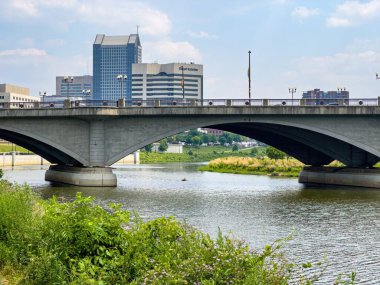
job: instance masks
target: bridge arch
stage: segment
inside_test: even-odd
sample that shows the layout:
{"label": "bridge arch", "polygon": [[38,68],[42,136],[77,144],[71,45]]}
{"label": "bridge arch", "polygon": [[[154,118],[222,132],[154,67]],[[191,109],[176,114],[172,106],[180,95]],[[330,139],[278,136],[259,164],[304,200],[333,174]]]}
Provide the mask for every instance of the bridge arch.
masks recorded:
{"label": "bridge arch", "polygon": [[143,147],[148,144],[182,132],[191,129],[202,127],[209,127],[228,131],[253,138],[273,146],[285,152],[306,164],[311,165],[324,165],[328,164],[334,160],[338,160],[349,166],[358,167],[369,167],[380,161],[380,151],[353,139],[340,134],[335,133],[325,128],[313,126],[298,122],[286,122],[274,119],[270,119],[232,118],[223,119],[219,118],[211,119],[209,117],[206,123],[205,120],[188,124],[181,124],[174,122],[164,130],[151,131],[133,145],[129,145],[122,151],[110,157],[106,161],[106,165],[111,165],[125,156]]}
{"label": "bridge arch", "polygon": [[13,127],[9,127],[1,126],[0,131],[0,138],[16,144],[29,150],[38,155],[42,157],[48,161],[54,164],[68,165],[81,166],[86,165],[87,161],[85,160],[77,154],[56,143],[51,141],[48,139]]}

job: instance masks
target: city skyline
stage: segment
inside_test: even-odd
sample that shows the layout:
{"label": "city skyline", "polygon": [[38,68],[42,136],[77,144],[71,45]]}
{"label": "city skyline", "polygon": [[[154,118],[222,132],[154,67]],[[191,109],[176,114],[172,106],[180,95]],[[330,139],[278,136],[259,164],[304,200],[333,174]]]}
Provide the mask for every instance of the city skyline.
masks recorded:
{"label": "city skyline", "polygon": [[380,23],[380,2],[375,0],[365,1],[329,1],[325,3],[311,3],[307,1],[286,0],[256,1],[248,4],[244,1],[194,1],[190,3],[183,1],[172,2],[168,1],[107,1],[70,0],[66,1],[17,0],[0,2],[2,14],[0,25],[3,36],[0,42],[0,82],[29,87],[34,96],[40,91],[46,91],[50,94],[55,93],[55,76],[92,74],[92,45],[95,34],[126,35],[136,32],[138,26],[142,45],[144,49],[142,63],[192,62],[203,64],[205,85],[204,90],[205,98],[246,98],[248,94],[248,50],[251,50],[252,98],[289,98],[288,87],[298,87],[294,98],[300,98],[303,91],[314,89],[334,90],[337,86],[348,88],[352,98],[379,97],[379,82],[375,78],[375,73],[380,70],[380,38],[377,31]]}

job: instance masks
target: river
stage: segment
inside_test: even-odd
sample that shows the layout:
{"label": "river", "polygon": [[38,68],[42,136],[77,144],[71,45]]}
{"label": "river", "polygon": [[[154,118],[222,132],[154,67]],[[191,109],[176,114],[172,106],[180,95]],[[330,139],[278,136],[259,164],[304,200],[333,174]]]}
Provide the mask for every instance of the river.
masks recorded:
{"label": "river", "polygon": [[99,204],[106,205],[111,202],[121,203],[131,210],[136,210],[143,219],[172,215],[215,237],[219,227],[223,233],[232,233],[234,237],[245,240],[253,247],[259,250],[265,245],[292,234],[293,238],[284,247],[286,256],[295,261],[319,261],[326,255],[330,264],[325,273],[318,284],[332,284],[332,280],[341,272],[349,273],[355,270],[357,274],[357,284],[380,284],[380,191],[373,189],[330,186],[305,186],[298,183],[297,179],[201,172],[195,171],[199,164],[186,164],[175,163],[155,165],[117,165],[114,171],[118,178],[118,186],[114,188],[82,188],[71,186],[53,186],[43,180],[46,168],[33,166],[4,169],[4,175],[6,179],[20,183],[27,183],[45,198],[55,195],[71,201],[79,190],[85,195],[94,196]]}

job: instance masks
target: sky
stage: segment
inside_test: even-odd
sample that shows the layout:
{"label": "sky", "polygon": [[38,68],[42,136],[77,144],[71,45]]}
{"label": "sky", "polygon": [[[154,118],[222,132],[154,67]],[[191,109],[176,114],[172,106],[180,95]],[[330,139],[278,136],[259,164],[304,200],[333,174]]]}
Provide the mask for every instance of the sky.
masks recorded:
{"label": "sky", "polygon": [[288,87],[297,88],[294,98],[300,98],[303,91],[318,88],[327,91],[345,87],[350,93],[350,98],[374,98],[380,95],[380,80],[376,80],[375,73],[380,70],[380,0],[322,0],[318,1],[302,0],[140,0],[0,0],[0,82],[29,87],[33,96],[45,91],[49,94],[55,94],[55,76],[92,74],[92,47],[96,34],[117,35],[128,35],[135,32],[138,24],[142,50],[142,61],[146,63],[195,62],[204,65],[204,98],[231,98],[236,99],[248,97],[248,50],[252,51],[251,60],[252,98],[290,98]]}

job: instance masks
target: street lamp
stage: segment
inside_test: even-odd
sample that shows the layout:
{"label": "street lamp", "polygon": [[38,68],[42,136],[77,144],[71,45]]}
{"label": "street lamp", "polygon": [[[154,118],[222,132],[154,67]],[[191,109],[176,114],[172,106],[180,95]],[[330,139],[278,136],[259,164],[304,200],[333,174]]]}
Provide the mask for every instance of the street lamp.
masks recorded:
{"label": "street lamp", "polygon": [[378,72],[376,74],[376,79],[380,79],[380,76]]}
{"label": "street lamp", "polygon": [[248,51],[249,56],[249,60],[248,73],[249,89],[249,104],[251,100],[251,50]]}
{"label": "street lamp", "polygon": [[72,83],[73,83],[74,79],[74,77],[72,76],[65,76],[64,79],[64,81],[67,85],[67,99],[69,99],[69,84]]}
{"label": "street lamp", "polygon": [[294,92],[295,94],[297,89],[295,88],[289,88],[289,93],[293,94],[292,95],[292,107],[293,105],[293,101],[294,103],[293,98]]}
{"label": "street lamp", "polygon": [[87,90],[82,90],[82,94],[85,96],[89,96],[91,94],[91,90],[89,89],[85,89]]}
{"label": "street lamp", "polygon": [[185,87],[184,80],[184,66],[180,66],[180,68],[182,71],[182,78],[181,83],[182,91],[183,99],[185,99],[185,95],[184,88]]}
{"label": "street lamp", "polygon": [[123,81],[127,79],[127,75],[123,74],[119,74],[118,76],[117,74],[117,78],[116,76],[117,80],[121,83],[121,90],[120,99],[124,98],[123,97]]}
{"label": "street lamp", "polygon": [[40,98],[42,95],[42,107],[44,104],[44,99],[47,94],[47,92],[46,91],[42,92],[40,90],[39,94]]}

